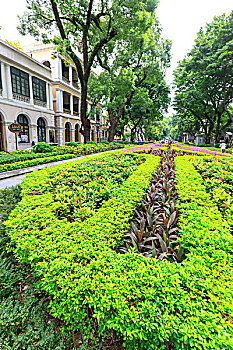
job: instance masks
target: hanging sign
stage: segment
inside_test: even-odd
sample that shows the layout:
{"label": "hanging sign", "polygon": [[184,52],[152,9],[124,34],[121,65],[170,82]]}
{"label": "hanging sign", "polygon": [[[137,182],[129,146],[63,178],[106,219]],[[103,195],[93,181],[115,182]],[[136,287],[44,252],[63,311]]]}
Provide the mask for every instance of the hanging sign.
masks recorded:
{"label": "hanging sign", "polygon": [[13,123],[9,125],[8,128],[12,133],[20,133],[22,130],[22,126],[18,123]]}

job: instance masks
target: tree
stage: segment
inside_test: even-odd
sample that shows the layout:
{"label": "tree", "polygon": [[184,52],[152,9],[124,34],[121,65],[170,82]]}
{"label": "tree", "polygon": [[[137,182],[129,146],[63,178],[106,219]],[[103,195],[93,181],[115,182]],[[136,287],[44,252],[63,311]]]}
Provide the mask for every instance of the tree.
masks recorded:
{"label": "tree", "polygon": [[[75,64],[81,88],[81,116],[82,126],[81,131],[83,134],[86,143],[90,138],[90,121],[87,115],[87,103],[88,85],[93,66],[94,68],[99,64],[103,65],[108,57],[109,52],[113,52],[116,47],[118,42],[137,32],[143,33],[148,27],[157,4],[157,0],[142,0],[138,1],[120,0],[77,0],[73,1],[67,0],[27,0],[27,11],[20,19],[19,31],[24,35],[28,33],[45,42],[51,41],[56,45],[58,53],[70,58]],[[79,56],[78,50],[82,53],[82,61]],[[56,30],[57,35],[53,35]]]}
{"label": "tree", "polygon": [[[98,97],[102,99],[103,103],[107,101],[106,106],[108,113],[110,125],[109,132],[109,141],[112,141],[117,131],[117,127],[123,115],[125,116],[125,110],[128,109],[135,95],[141,91],[146,84],[162,86],[164,79],[165,70],[169,63],[170,57],[170,49],[171,43],[167,40],[161,40],[158,23],[154,21],[152,26],[146,31],[143,36],[141,34],[130,36],[125,40],[118,42],[117,50],[102,67],[104,70],[100,75],[98,81],[98,89],[95,88],[94,94],[97,90]],[[91,98],[94,98],[92,88],[90,91]]]}
{"label": "tree", "polygon": [[189,60],[187,59],[182,60],[184,61],[180,61],[177,68],[174,72],[175,96],[173,104],[174,108],[176,112],[176,117],[173,116],[173,121],[176,119],[183,132],[187,132],[194,136],[196,133],[200,132],[200,128],[204,132],[207,143],[209,143],[212,136],[213,131],[216,119],[216,116],[210,102],[206,98],[206,94],[201,89],[198,84],[199,82],[198,77],[193,72],[188,69]]}
{"label": "tree", "polygon": [[228,17],[224,15],[217,17],[209,24],[205,28],[200,30],[195,41],[195,45],[188,55],[188,58],[179,63],[178,68],[175,72],[175,84],[177,89],[175,103],[176,110],[181,111],[182,108],[192,113],[200,122],[205,131],[207,142],[211,141],[210,138],[214,133],[216,142],[219,141],[221,125],[223,116],[227,113],[229,119],[233,121],[233,117],[230,111],[230,107],[233,100],[233,82],[232,78],[233,68],[233,12]]}

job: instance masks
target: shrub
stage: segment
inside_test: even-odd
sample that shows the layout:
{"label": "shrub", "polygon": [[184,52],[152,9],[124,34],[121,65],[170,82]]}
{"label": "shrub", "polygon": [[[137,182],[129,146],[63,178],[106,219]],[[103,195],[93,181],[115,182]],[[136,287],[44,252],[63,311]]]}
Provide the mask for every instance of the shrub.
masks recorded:
{"label": "shrub", "polygon": [[64,155],[59,155],[51,156],[40,158],[35,158],[35,159],[18,162],[14,162],[14,163],[0,165],[0,173],[2,172],[14,170],[34,166],[41,164],[49,163],[68,159],[75,158],[75,155],[73,154],[62,154]]}
{"label": "shrub", "polygon": [[101,143],[102,144],[108,144],[110,143],[106,140],[102,140]]}
{"label": "shrub", "polygon": [[[37,292],[33,287],[29,271],[23,268],[8,249],[11,244],[9,238],[6,234],[4,225],[1,222],[0,227],[0,326],[0,349],[27,349],[32,348],[36,350],[47,349],[57,349],[64,350],[68,348],[70,342],[58,331],[59,327],[55,325],[51,317],[48,317],[47,308],[48,302],[43,294]],[[0,220],[6,220],[10,213],[21,199],[21,186],[15,186],[0,191]]]}
{"label": "shrub", "polygon": [[[53,316],[64,320],[69,328],[74,331],[78,329],[89,338],[93,346],[103,335],[123,337],[125,349],[169,349],[220,350],[232,348],[232,256],[233,246],[229,224],[223,220],[221,214],[202,184],[202,179],[189,161],[189,156],[176,158],[176,187],[179,198],[179,212],[180,243],[187,252],[186,260],[179,264],[147,258],[131,250],[128,254],[120,254],[116,251],[121,244],[123,235],[129,228],[129,221],[136,207],[140,203],[158,164],[158,158],[148,155],[146,161],[122,185],[115,189],[111,198],[102,204],[101,208],[85,222],[69,223],[66,219],[58,220],[54,214],[54,200],[48,190],[48,173],[52,174],[55,169],[50,169],[42,173],[29,175],[23,183],[23,199],[12,213],[7,223],[9,233],[15,244],[15,251],[21,263],[30,264],[37,278],[37,288],[43,290],[52,296],[50,305]],[[37,191],[37,195],[32,195],[32,189]]]}
{"label": "shrub", "polygon": [[88,141],[87,144],[97,145],[98,144],[94,141]]}
{"label": "shrub", "polygon": [[69,142],[65,144],[67,145],[65,146],[78,147],[79,145],[79,144],[75,142]]}
{"label": "shrub", "polygon": [[33,146],[33,152],[38,153],[45,153],[52,152],[53,148],[52,146],[47,143],[43,142],[38,142],[37,144]]}

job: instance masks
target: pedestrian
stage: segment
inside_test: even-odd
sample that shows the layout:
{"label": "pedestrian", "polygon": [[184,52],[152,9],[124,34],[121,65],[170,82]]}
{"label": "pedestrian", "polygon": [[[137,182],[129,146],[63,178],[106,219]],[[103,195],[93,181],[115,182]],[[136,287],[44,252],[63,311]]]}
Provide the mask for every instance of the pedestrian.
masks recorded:
{"label": "pedestrian", "polygon": [[222,141],[221,144],[220,149],[222,153],[225,153],[226,148],[226,144],[225,141]]}

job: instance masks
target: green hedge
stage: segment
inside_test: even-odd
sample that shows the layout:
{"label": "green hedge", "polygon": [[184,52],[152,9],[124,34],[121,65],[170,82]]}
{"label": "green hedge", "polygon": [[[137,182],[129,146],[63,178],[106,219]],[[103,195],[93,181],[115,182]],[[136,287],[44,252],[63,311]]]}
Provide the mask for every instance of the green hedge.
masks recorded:
{"label": "green hedge", "polygon": [[[91,336],[93,344],[96,336],[109,335],[113,329],[118,337],[123,337],[126,349],[229,349],[233,347],[232,334],[232,288],[231,267],[233,246],[229,226],[223,219],[201,182],[201,176],[197,173],[187,157],[176,157],[177,190],[180,200],[180,239],[186,250],[187,258],[183,263],[178,264],[146,258],[133,252],[122,255],[115,251],[121,243],[122,236],[128,228],[128,222],[150,182],[151,176],[158,164],[159,158],[147,155],[147,160],[122,186],[115,190],[114,197],[104,203],[94,216],[84,223],[69,223],[65,220],[57,220],[53,211],[53,202],[49,193],[31,196],[25,194],[35,189],[40,182],[38,177],[32,174],[32,181],[24,180],[24,198],[12,214],[7,224],[11,238],[15,244],[15,252],[21,261],[32,266],[35,276],[39,278],[36,286],[54,297],[50,304],[52,315],[65,321],[69,329],[79,329],[87,338]],[[44,183],[40,173],[42,184],[38,186],[39,193],[46,192],[46,177],[44,172]]]}
{"label": "green hedge", "polygon": [[23,161],[21,162],[17,162],[10,164],[6,164],[0,165],[0,173],[2,172],[9,171],[13,170],[20,169],[37,165],[42,164],[64,160],[73,158],[77,157],[73,154],[64,154],[62,155],[52,156],[40,158],[36,158],[32,160]]}
{"label": "green hedge", "polygon": [[[63,146],[50,147],[53,151],[49,153],[37,153],[26,151],[28,152],[22,151],[15,151],[8,154],[0,151],[0,172],[31,166],[39,164],[48,163],[47,158],[49,157],[63,155],[67,154],[70,155],[75,155],[76,157],[84,155],[88,155],[90,154],[123,148],[124,146],[120,144],[107,144],[101,143],[97,145],[95,144],[76,144],[76,146],[72,145],[75,143],[69,143],[69,145]],[[34,162],[35,159],[45,159],[42,161]],[[19,163],[13,166],[12,163]],[[73,156],[68,157],[73,159]],[[59,158],[62,159],[68,159],[66,158]],[[31,163],[28,161],[32,161]]]}

